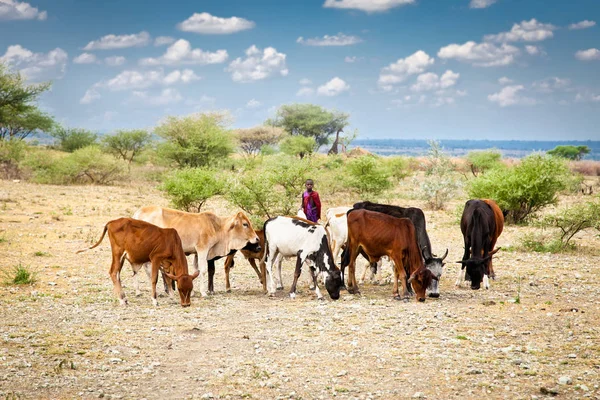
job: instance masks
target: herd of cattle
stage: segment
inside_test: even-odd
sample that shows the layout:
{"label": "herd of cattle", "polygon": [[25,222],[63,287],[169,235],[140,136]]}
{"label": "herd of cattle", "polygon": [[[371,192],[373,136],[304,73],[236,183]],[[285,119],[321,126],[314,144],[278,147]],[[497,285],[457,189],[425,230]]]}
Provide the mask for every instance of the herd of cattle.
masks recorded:
{"label": "herd of cattle", "polygon": [[[234,255],[238,250],[250,262],[265,290],[271,295],[282,288],[281,265],[283,257],[296,257],[296,267],[289,297],[296,297],[296,287],[303,263],[308,265],[317,298],[323,297],[318,286],[318,275],[323,274],[325,288],[333,300],[338,299],[343,288],[350,293],[358,293],[359,289],[355,274],[356,259],[360,253],[369,261],[371,271],[375,273],[382,256],[393,262],[393,295],[395,299],[408,299],[412,292],[418,301],[425,301],[426,296],[439,297],[439,283],[448,249],[442,257],[435,256],[427,233],[424,212],[419,209],[365,202],[356,203],[353,207],[336,207],[328,210],[326,223],[321,225],[297,216],[289,217],[279,216],[266,221],[262,230],[255,231],[246,215],[241,212],[229,217],[220,217],[210,212],[191,213],[155,206],[142,207],[130,218],[121,218],[107,222],[99,242],[76,253],[98,247],[108,232],[112,253],[110,272],[116,295],[124,306],[127,301],[121,285],[120,275],[125,259],[132,265],[136,295],[140,294],[137,274],[143,266],[152,284],[152,302],[157,305],[156,285],[161,271],[167,294],[172,295],[176,283],[182,306],[190,306],[194,279],[201,276],[200,292],[203,297],[214,292],[215,260],[225,257],[226,291],[230,290],[229,272],[234,265]],[[457,287],[464,279],[471,280],[471,289],[489,288],[489,277],[495,277],[491,258],[499,249],[494,247],[504,225],[503,213],[493,200],[468,200],[465,205],[460,225],[464,240],[464,253],[456,283]],[[189,271],[186,255],[194,254],[193,273]],[[341,269],[335,264],[341,252]],[[279,270],[276,277],[273,270],[274,263]],[[399,281],[402,287],[402,294],[399,293]],[[348,266],[347,287],[345,275]]]}

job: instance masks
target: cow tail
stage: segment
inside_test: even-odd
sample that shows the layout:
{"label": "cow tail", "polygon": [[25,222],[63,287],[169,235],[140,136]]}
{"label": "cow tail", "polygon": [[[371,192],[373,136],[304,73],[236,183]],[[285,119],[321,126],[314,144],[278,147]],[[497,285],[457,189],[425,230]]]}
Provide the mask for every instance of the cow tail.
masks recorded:
{"label": "cow tail", "polygon": [[88,248],[77,251],[76,254],[78,254],[94,248],[100,245],[103,240],[106,233],[107,232],[109,223],[108,222],[105,226],[102,234],[101,237],[97,243],[92,246]]}

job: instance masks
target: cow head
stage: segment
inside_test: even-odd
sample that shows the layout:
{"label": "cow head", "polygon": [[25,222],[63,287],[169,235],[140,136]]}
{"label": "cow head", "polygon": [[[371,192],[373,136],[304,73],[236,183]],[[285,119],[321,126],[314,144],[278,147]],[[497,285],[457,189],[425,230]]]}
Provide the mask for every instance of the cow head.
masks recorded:
{"label": "cow head", "polygon": [[500,250],[500,247],[492,251],[487,256],[482,258],[476,257],[472,257],[466,260],[456,262],[462,264],[463,268],[467,267],[466,268],[467,273],[471,279],[471,289],[476,290],[480,289],[480,285],[483,280],[484,275],[487,274],[487,270],[489,261],[496,252]]}
{"label": "cow head", "polygon": [[199,271],[196,271],[193,275],[183,274],[176,276],[165,272],[165,275],[171,279],[177,282],[177,286],[179,293],[182,307],[190,307],[190,301],[191,293],[193,289],[193,280],[199,275]]}
{"label": "cow head", "polygon": [[325,281],[325,286],[331,298],[331,299],[335,300],[339,299],[340,295],[340,289],[344,286],[341,278],[341,274],[340,270],[336,267],[333,268],[329,270],[326,276]]}
{"label": "cow head", "polygon": [[258,247],[254,247],[252,251],[260,251],[259,238],[254,230],[248,217],[242,212],[238,212],[235,216],[229,219],[228,235],[229,237],[229,248],[238,250],[250,245],[258,245]]}
{"label": "cow head", "polygon": [[448,254],[448,248],[444,255],[440,258],[435,256],[425,259],[425,265],[428,270],[432,272],[432,274],[438,279],[433,279],[427,289],[429,297],[436,298],[440,297],[439,290],[439,280],[443,272],[444,260]]}
{"label": "cow head", "polygon": [[422,267],[416,271],[412,273],[407,282],[409,285],[411,283],[416,295],[416,299],[421,302],[425,301],[426,294],[426,290],[431,284],[432,280],[439,280],[428,268]]}

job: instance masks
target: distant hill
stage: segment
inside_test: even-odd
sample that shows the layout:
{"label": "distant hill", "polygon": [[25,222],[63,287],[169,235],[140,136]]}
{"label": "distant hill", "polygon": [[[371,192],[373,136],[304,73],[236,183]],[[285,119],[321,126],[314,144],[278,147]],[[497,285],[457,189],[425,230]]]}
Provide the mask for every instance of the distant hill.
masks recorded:
{"label": "distant hill", "polygon": [[[596,160],[600,160],[600,141],[527,141],[509,140],[505,141],[501,140],[439,140],[442,147],[447,154],[454,156],[462,156],[473,150],[478,150],[497,149],[502,153],[503,157],[516,158],[521,158],[538,151],[547,151],[552,149],[559,145],[584,145],[589,147],[591,151],[584,159]],[[355,139],[348,148],[360,147],[376,154],[383,155],[400,155],[419,156],[426,155],[429,148],[427,140],[407,139]]]}

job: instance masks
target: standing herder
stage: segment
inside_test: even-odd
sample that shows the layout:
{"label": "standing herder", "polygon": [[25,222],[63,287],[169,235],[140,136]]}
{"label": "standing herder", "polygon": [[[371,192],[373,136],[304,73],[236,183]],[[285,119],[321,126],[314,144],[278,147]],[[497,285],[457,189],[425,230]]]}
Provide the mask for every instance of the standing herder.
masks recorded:
{"label": "standing herder", "polygon": [[308,220],[316,223],[321,217],[321,204],[320,200],[319,195],[313,188],[314,183],[311,179],[307,179],[305,183],[306,190],[302,196],[302,208]]}

